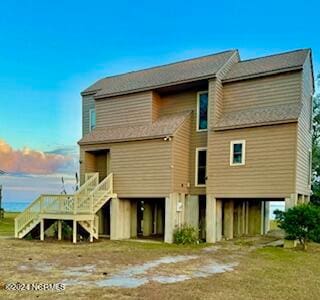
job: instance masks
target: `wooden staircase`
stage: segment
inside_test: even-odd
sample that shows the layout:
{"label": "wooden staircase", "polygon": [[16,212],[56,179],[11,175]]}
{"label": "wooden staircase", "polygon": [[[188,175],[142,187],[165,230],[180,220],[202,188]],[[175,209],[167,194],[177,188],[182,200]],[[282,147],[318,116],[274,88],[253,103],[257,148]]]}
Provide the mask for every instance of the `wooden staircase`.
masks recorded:
{"label": "wooden staircase", "polygon": [[[113,174],[111,173],[99,183],[99,173],[85,173],[85,182],[75,194],[71,195],[41,195],[28,207],[20,214],[15,218],[15,238],[22,238],[32,231],[36,226],[40,224],[40,229],[41,233],[40,238],[44,239],[44,220],[48,219],[57,221],[66,220],[73,220],[74,228],[77,223],[90,234],[90,242],[94,238],[98,239],[99,233],[99,219],[96,214],[106,202],[116,196],[113,192]],[[74,232],[74,243],[76,238]]]}

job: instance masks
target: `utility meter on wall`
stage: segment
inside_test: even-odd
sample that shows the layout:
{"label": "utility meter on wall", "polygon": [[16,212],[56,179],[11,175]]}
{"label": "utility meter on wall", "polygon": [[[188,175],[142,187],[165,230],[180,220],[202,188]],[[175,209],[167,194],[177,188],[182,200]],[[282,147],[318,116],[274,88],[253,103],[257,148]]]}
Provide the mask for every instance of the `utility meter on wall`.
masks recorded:
{"label": "utility meter on wall", "polygon": [[177,212],[181,212],[183,209],[183,203],[182,202],[178,202],[177,205]]}

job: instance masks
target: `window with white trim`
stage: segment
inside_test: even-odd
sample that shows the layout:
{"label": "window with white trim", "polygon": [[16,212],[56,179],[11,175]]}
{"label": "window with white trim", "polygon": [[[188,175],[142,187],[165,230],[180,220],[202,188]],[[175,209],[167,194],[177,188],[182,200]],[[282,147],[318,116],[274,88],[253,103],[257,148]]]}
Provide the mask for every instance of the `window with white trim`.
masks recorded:
{"label": "window with white trim", "polygon": [[231,141],[230,144],[230,164],[231,166],[244,165],[245,163],[245,147],[246,145],[245,140],[239,140],[235,141]]}
{"label": "window with white trim", "polygon": [[206,131],[208,126],[208,91],[201,91],[203,92],[198,92],[197,97],[197,131]]}
{"label": "window with white trim", "polygon": [[195,186],[199,187],[204,186],[205,186],[206,182],[206,173],[207,153],[207,148],[196,148],[196,166],[195,182]]}
{"label": "window with white trim", "polygon": [[92,131],[96,126],[96,113],[95,109],[90,109],[89,112],[89,130]]}

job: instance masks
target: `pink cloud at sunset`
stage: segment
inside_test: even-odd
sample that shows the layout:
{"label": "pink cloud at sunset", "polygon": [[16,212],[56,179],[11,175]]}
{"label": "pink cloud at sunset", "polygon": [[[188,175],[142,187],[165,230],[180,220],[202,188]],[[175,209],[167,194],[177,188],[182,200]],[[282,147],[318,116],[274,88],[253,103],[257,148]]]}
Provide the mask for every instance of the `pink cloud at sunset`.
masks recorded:
{"label": "pink cloud at sunset", "polygon": [[53,153],[47,153],[26,148],[19,150],[14,149],[8,144],[3,140],[0,139],[0,168],[6,172],[11,173],[36,174],[52,174],[58,172],[71,172],[74,168],[74,161],[72,157],[68,155],[64,155]]}

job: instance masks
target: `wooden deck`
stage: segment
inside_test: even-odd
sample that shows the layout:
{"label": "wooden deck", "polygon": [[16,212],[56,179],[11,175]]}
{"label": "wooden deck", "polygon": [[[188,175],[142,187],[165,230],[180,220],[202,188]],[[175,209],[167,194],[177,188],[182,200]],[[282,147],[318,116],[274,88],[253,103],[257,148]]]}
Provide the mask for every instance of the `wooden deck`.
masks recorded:
{"label": "wooden deck", "polygon": [[44,219],[56,220],[58,227],[58,239],[61,239],[61,220],[73,220],[73,242],[76,243],[77,229],[77,222],[90,234],[90,241],[92,241],[94,236],[97,240],[99,235],[98,230],[99,217],[96,214],[101,207],[108,201],[117,196],[113,192],[113,177],[112,173],[99,183],[99,173],[87,173],[85,177],[85,182],[75,194],[69,195],[41,195],[28,207],[20,214],[15,218],[15,238],[23,238],[37,226],[40,224],[40,239],[44,240]]}

